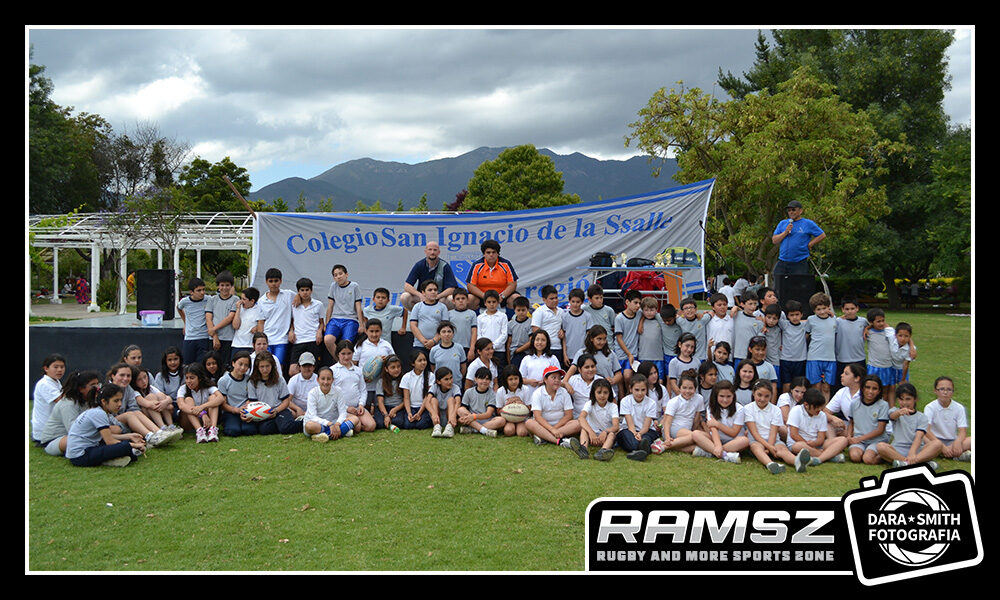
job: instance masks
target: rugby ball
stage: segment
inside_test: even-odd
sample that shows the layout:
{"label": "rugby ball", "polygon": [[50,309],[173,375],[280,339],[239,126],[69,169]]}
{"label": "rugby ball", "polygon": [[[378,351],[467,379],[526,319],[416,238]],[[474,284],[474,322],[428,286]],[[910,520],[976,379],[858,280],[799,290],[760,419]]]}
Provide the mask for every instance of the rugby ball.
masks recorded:
{"label": "rugby ball", "polygon": [[500,411],[500,415],[504,417],[509,423],[519,423],[525,421],[530,414],[531,410],[528,406],[522,403],[514,402],[505,405]]}
{"label": "rugby ball", "polygon": [[249,416],[252,420],[257,421],[268,419],[271,415],[271,408],[267,403],[256,401],[251,401],[246,404],[242,410],[244,414]]}
{"label": "rugby ball", "polygon": [[385,356],[378,355],[370,358],[366,361],[362,369],[362,374],[365,382],[369,383],[377,379],[381,374],[383,364]]}

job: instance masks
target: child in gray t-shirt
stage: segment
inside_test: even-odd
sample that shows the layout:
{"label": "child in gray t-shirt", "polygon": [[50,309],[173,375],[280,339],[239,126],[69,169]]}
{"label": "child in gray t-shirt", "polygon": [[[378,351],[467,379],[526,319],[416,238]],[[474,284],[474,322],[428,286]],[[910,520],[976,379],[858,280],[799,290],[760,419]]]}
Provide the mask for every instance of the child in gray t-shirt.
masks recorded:
{"label": "child in gray t-shirt", "polygon": [[600,285],[595,283],[590,285],[587,289],[586,294],[588,298],[588,303],[583,306],[583,310],[589,314],[594,325],[602,325],[607,333],[609,346],[612,352],[614,352],[614,325],[616,314],[612,308],[604,303],[604,296],[603,289]]}
{"label": "child in gray t-shirt", "polygon": [[757,296],[752,292],[746,291],[743,298],[743,311],[733,314],[733,357],[736,363],[747,358],[750,339],[760,335],[765,326],[764,322],[757,319],[754,314],[757,306]]}
{"label": "child in gray t-shirt", "polygon": [[476,312],[467,308],[468,296],[466,290],[456,290],[452,296],[455,308],[448,311],[448,319],[454,325],[454,342],[465,350],[467,360],[469,357],[469,351],[473,347],[478,336],[478,321]]}
{"label": "child in gray t-shirt", "polygon": [[492,374],[487,367],[480,367],[474,375],[476,384],[466,389],[462,397],[461,405],[458,409],[458,421],[461,425],[460,433],[472,433],[477,432],[490,437],[497,437],[497,429],[502,428],[506,421],[501,417],[496,416],[497,409],[494,389],[492,385]]}
{"label": "child in gray t-shirt", "polygon": [[837,362],[842,364],[865,362],[865,329],[869,324],[867,318],[857,316],[859,307],[856,301],[850,298],[845,298],[842,303],[843,316],[837,318],[837,329],[835,337],[835,353]]}
{"label": "child in gray t-shirt", "polygon": [[889,407],[887,402],[882,399],[882,387],[880,379],[874,375],[867,375],[862,379],[861,396],[851,404],[851,413],[846,435],[849,445],[849,457],[853,463],[878,464],[882,460],[877,451],[877,443],[888,441],[886,429],[889,418]]}
{"label": "child in gray t-shirt", "polygon": [[395,319],[402,318],[401,325],[398,331],[399,335],[405,335],[407,326],[407,310],[401,306],[389,304],[390,292],[385,288],[380,287],[374,290],[372,296],[372,303],[362,309],[362,313],[366,320],[374,318],[380,320],[383,324],[381,336],[381,340],[391,343],[391,336]]}
{"label": "child in gray t-shirt", "polygon": [[583,310],[584,292],[578,288],[570,291],[569,298],[569,308],[561,314],[561,327],[563,335],[562,352],[563,352],[562,363],[569,364],[575,354],[583,348],[587,333],[594,324],[591,314]]}
{"label": "child in gray t-shirt", "polygon": [[917,392],[915,386],[907,382],[899,385],[896,390],[896,401],[900,408],[889,413],[889,417],[893,424],[893,438],[891,444],[884,442],[877,444],[877,450],[882,459],[892,463],[894,467],[927,462],[936,470],[937,466],[932,459],[940,454],[943,444],[938,440],[926,435],[930,424],[926,415],[917,410]]}

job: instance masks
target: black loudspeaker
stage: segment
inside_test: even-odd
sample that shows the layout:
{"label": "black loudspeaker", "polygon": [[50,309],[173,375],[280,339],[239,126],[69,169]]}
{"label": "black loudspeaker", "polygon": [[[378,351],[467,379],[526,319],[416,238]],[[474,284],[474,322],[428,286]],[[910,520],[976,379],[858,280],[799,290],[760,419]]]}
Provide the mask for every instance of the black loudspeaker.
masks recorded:
{"label": "black loudspeaker", "polygon": [[147,310],[164,310],[163,320],[173,320],[176,301],[174,294],[174,277],[173,270],[139,269],[135,271],[136,301],[136,317],[141,318],[139,312]]}
{"label": "black loudspeaker", "polygon": [[812,275],[777,275],[775,279],[775,291],[782,309],[787,313],[786,303],[790,300],[796,300],[802,304],[803,319],[813,314],[809,304],[809,299],[816,291],[817,287],[816,278]]}

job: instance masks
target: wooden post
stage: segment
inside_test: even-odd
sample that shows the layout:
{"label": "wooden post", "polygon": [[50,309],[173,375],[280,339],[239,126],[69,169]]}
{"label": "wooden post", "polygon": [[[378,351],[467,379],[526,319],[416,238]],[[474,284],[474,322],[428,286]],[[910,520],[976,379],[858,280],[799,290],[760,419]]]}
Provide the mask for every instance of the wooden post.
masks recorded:
{"label": "wooden post", "polygon": [[234,194],[244,205],[250,214],[256,219],[256,215],[255,212],[241,194],[240,194],[231,181],[226,175],[221,176],[226,182],[229,186]]}

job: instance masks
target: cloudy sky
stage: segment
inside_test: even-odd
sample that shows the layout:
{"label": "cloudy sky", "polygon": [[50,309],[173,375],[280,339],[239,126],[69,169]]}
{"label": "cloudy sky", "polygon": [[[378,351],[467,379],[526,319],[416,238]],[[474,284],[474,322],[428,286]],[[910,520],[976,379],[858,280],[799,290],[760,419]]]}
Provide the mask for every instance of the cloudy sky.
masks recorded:
{"label": "cloudy sky", "polygon": [[[623,159],[638,153],[622,144],[629,125],[656,89],[683,84],[711,90],[720,68],[739,74],[751,67],[757,29],[394,29],[106,29],[28,28],[25,43],[34,47],[33,63],[45,66],[57,104],[104,116],[119,131],[143,122],[157,123],[162,134],[190,144],[194,154],[213,162],[227,156],[250,171],[253,190],[290,176],[310,178],[342,162],[363,157],[412,163],[461,154],[478,147],[531,144],[565,154],[577,151],[601,159]],[[970,123],[972,114],[973,31],[959,29],[949,55],[952,86],[944,105],[953,123]]]}

